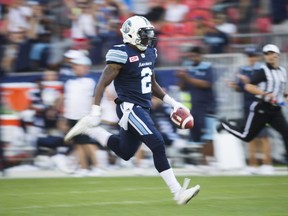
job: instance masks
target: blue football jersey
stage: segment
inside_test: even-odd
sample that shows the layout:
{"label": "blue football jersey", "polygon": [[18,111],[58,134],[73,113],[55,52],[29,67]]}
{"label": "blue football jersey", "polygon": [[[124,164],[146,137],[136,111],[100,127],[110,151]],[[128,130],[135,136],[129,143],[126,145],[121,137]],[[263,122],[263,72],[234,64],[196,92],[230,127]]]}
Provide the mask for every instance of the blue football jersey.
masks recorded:
{"label": "blue football jersey", "polygon": [[117,93],[118,97],[121,101],[130,102],[145,108],[151,108],[152,86],[151,79],[154,72],[154,68],[157,56],[157,52],[155,48],[148,47],[145,52],[140,52],[136,49],[127,44],[122,44],[120,45],[115,45],[107,52],[106,59],[107,64],[112,63],[122,64],[123,66],[119,74],[114,81],[115,89]]}
{"label": "blue football jersey", "polygon": [[[205,106],[208,113],[213,114],[215,111],[216,103],[213,88],[200,88],[192,85],[188,85],[188,89],[191,94],[191,99],[192,105],[195,109],[198,107]],[[186,66],[188,70],[189,76],[193,77],[193,78],[206,81],[212,84],[213,86],[214,81],[214,77],[212,65],[210,62],[201,61],[198,65],[194,65],[193,61],[188,61],[183,63],[183,66]]]}

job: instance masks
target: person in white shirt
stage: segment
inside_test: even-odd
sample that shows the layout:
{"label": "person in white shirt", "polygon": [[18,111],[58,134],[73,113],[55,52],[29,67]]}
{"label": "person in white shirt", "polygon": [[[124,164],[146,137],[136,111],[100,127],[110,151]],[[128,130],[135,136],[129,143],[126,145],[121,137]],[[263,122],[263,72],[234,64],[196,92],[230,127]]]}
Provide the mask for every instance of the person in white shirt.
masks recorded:
{"label": "person in white shirt", "polygon": [[178,23],[184,21],[185,17],[189,11],[189,7],[187,5],[183,4],[178,0],[169,0],[171,1],[167,2],[166,11],[164,16],[164,20],[170,22]]}
{"label": "person in white shirt", "polygon": [[[86,115],[90,112],[90,108],[92,104],[94,92],[96,85],[95,81],[89,74],[91,64],[91,60],[85,55],[81,55],[71,60],[72,65],[72,69],[77,77],[67,80],[64,86],[64,116],[67,120],[70,127],[73,127],[79,119]],[[79,169],[75,172],[74,176],[78,177],[91,176],[99,175],[100,173],[97,168],[96,151],[97,149],[95,141],[86,135],[80,135],[75,137],[72,141],[74,145],[76,154],[78,158],[79,162]],[[92,165],[93,166],[89,166],[88,161],[91,161]]]}

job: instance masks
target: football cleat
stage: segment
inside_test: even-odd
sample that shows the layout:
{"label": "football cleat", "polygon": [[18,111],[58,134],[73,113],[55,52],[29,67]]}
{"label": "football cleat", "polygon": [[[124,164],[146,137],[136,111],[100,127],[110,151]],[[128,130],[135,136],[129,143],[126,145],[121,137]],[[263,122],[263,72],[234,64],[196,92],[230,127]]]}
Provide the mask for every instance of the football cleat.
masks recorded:
{"label": "football cleat", "polygon": [[190,200],[198,194],[200,190],[200,185],[197,185],[191,188],[187,189],[188,186],[190,182],[190,179],[186,178],[185,177],[183,187],[181,188],[179,192],[176,193],[174,199],[177,203],[179,205],[183,205],[187,204]]}
{"label": "football cleat", "polygon": [[83,119],[80,119],[70,130],[65,136],[64,139],[65,142],[69,142],[72,138],[78,135],[83,133],[87,128],[87,125],[85,121],[80,121]]}

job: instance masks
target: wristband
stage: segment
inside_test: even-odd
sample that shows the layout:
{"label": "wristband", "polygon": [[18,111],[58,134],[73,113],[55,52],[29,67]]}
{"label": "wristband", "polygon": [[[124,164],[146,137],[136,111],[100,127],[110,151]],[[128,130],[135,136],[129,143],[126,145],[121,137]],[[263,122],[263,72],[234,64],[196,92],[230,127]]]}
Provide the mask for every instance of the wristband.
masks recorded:
{"label": "wristband", "polygon": [[173,108],[175,105],[176,101],[167,94],[163,97],[163,102],[164,102],[172,106]]}
{"label": "wristband", "polygon": [[90,113],[90,115],[95,116],[100,116],[101,114],[101,107],[98,105],[92,105]]}

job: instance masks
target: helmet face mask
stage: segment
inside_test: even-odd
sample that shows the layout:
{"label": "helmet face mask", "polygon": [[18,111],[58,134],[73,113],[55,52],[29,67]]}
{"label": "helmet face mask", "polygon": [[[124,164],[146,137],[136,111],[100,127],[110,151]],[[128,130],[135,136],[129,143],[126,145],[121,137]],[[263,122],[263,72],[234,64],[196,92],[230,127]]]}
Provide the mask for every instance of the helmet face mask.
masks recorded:
{"label": "helmet face mask", "polygon": [[148,46],[155,46],[156,39],[155,35],[154,28],[151,24],[145,17],[139,16],[133,16],[126,20],[123,24],[120,30],[122,34],[123,38],[123,42],[131,44],[137,47],[140,51],[144,51],[146,50]]}
{"label": "helmet face mask", "polygon": [[155,33],[153,28],[140,28],[138,32],[138,35],[140,40],[137,40],[139,41],[137,44],[137,41],[136,41],[136,45],[139,44],[141,47],[141,45],[145,47],[152,46],[153,48],[154,44],[155,40],[156,40]]}

